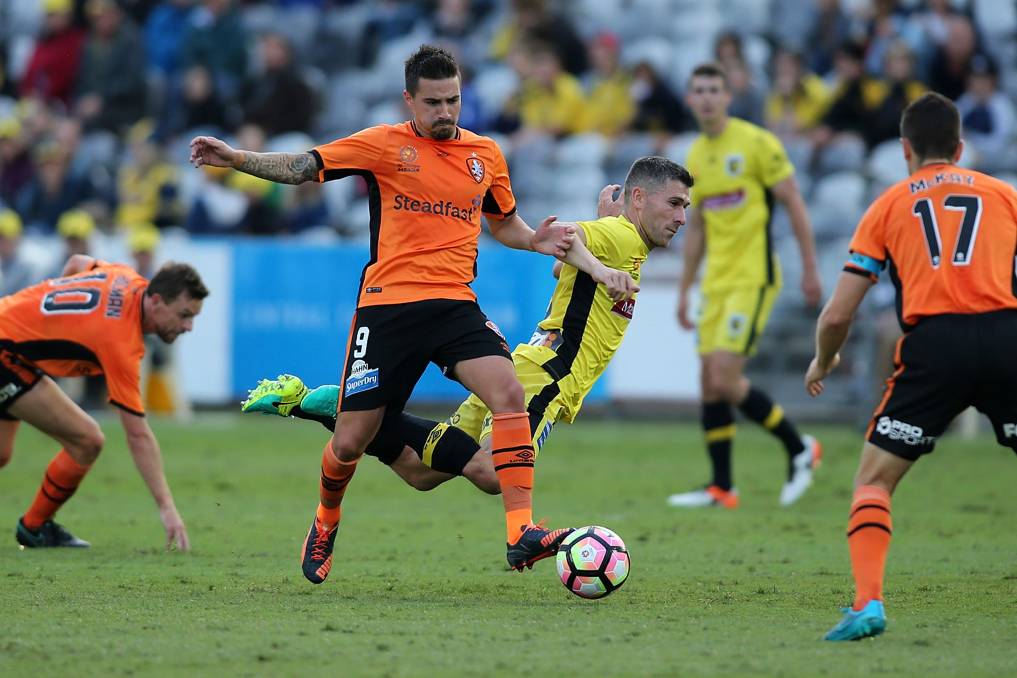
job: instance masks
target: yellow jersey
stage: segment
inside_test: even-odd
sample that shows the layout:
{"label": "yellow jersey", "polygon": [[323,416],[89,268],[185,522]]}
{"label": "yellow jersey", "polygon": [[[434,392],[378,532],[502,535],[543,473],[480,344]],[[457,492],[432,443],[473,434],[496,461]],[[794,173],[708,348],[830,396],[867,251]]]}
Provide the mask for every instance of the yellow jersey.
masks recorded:
{"label": "yellow jersey", "polygon": [[[614,302],[603,287],[594,282],[590,276],[566,264],[562,269],[545,318],[541,320],[529,344],[519,344],[513,353],[515,358],[523,357],[543,367],[555,380],[550,386],[549,399],[558,398],[562,405],[561,418],[570,423],[578,413],[584,399],[619,347],[633,314],[636,299]],[[587,247],[596,258],[609,267],[628,272],[638,284],[640,269],[649,252],[649,248],[630,221],[620,216],[579,223],[585,233]]]}
{"label": "yellow jersey", "polygon": [[691,197],[693,208],[702,210],[705,228],[705,269],[702,286],[705,291],[729,288],[781,285],[780,265],[772,249],[771,221],[772,195],[769,189],[793,174],[794,170],[779,139],[767,130],[739,119],[731,118],[722,133],[715,138],[700,134],[694,141],[688,153],[687,166],[695,179]]}

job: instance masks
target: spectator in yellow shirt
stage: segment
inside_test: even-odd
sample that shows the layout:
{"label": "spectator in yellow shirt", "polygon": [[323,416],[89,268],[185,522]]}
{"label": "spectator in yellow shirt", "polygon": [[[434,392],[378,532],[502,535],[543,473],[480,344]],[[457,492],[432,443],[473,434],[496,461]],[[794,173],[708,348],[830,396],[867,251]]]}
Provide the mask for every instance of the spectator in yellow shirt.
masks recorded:
{"label": "spectator in yellow shirt", "polygon": [[586,102],[582,87],[577,79],[563,70],[558,56],[552,46],[544,42],[528,40],[521,40],[514,48],[510,58],[521,79],[519,91],[507,101],[498,125],[500,131],[510,132],[519,131],[527,135],[535,133],[562,136],[583,131],[584,127]]}
{"label": "spectator in yellow shirt", "polygon": [[802,54],[789,50],[782,49],[775,55],[773,64],[774,70],[773,85],[766,102],[765,111],[766,126],[781,138],[794,137],[813,128],[820,122],[830,103],[831,93],[823,80],[816,75],[805,70]]}
{"label": "spectator in yellow shirt", "polygon": [[149,120],[143,120],[132,127],[127,134],[131,161],[120,168],[117,184],[118,196],[118,206],[115,219],[117,225],[123,227],[143,223],[151,223],[161,227],[180,225],[181,212],[177,197],[177,177],[175,168],[164,159],[162,149],[152,137],[154,126]]}
{"label": "spectator in yellow shirt", "polygon": [[620,46],[617,36],[608,32],[601,32],[590,42],[589,53],[592,73],[588,88],[589,92],[584,126],[587,131],[595,132],[608,136],[615,136],[627,130],[635,116],[636,106],[631,93],[632,79],[630,75],[620,64],[619,54]]}

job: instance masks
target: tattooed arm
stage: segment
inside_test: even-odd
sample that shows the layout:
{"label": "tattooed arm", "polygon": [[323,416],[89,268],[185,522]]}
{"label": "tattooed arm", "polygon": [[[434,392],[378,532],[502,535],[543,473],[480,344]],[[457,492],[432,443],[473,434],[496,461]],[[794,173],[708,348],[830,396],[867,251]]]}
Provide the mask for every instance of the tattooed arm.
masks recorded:
{"label": "tattooed arm", "polygon": [[224,142],[213,137],[202,136],[194,138],[191,143],[190,161],[197,167],[204,165],[223,167],[230,167],[257,177],[281,183],[298,184],[317,179],[318,169],[316,159],[311,153],[259,153],[234,149]]}

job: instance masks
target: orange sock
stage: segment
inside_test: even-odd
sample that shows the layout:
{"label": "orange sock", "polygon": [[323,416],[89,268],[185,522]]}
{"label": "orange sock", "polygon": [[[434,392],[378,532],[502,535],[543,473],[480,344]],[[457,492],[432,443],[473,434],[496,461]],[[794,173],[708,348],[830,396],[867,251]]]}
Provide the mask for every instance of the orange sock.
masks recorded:
{"label": "orange sock", "polygon": [[41,485],[33,502],[22,519],[26,527],[32,530],[37,530],[56,513],[59,508],[72,496],[90,467],[79,464],[62,448],[48,465]]}
{"label": "orange sock", "polygon": [[318,519],[322,524],[333,525],[339,522],[341,516],[340,505],[348,485],[355,471],[359,459],[349,462],[344,462],[336,458],[331,447],[331,443],[327,443],[323,449],[320,484],[320,503],[317,513]]}
{"label": "orange sock", "polygon": [[859,486],[855,491],[849,519],[847,536],[856,588],[856,596],[852,609],[859,610],[870,600],[881,600],[886,557],[890,545],[892,530],[890,495],[884,489],[874,486]]}
{"label": "orange sock", "polygon": [[492,459],[501,489],[506,517],[507,541],[511,544],[517,542],[526,526],[532,524],[532,494],[535,455],[532,444],[528,413],[497,414],[493,416],[492,441]]}

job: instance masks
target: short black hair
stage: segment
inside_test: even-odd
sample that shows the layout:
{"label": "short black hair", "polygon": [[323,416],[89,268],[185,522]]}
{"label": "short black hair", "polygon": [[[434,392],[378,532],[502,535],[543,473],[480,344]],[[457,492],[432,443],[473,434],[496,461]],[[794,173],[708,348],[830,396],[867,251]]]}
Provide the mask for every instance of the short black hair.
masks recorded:
{"label": "short black hair", "polygon": [[452,54],[444,48],[426,44],[422,44],[418,50],[405,62],[405,89],[412,95],[416,94],[420,79],[442,80],[459,76],[458,64]]}
{"label": "short black hair", "polygon": [[146,292],[148,296],[159,294],[166,304],[171,303],[182,293],[186,292],[191,299],[202,300],[208,296],[209,292],[195,269],[187,263],[170,262],[164,263],[150,281]]}
{"label": "short black hair", "polygon": [[696,77],[713,77],[720,78],[724,84],[724,88],[728,90],[728,78],[726,70],[719,63],[713,62],[702,63],[695,67],[689,77],[689,84]]}
{"label": "short black hair", "polygon": [[905,108],[901,116],[900,127],[901,136],[908,140],[916,155],[921,159],[952,158],[960,143],[961,121],[957,107],[950,99],[936,92],[928,92],[917,99]]}
{"label": "short black hair", "polygon": [[669,180],[679,181],[690,188],[694,185],[694,180],[689,170],[669,159],[661,156],[645,156],[636,160],[631,167],[626,177],[624,185],[624,194],[627,201],[630,197],[632,189],[637,186],[649,191],[659,189]]}

